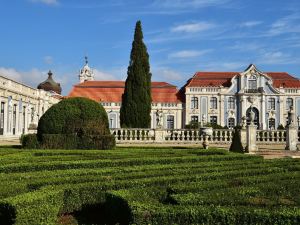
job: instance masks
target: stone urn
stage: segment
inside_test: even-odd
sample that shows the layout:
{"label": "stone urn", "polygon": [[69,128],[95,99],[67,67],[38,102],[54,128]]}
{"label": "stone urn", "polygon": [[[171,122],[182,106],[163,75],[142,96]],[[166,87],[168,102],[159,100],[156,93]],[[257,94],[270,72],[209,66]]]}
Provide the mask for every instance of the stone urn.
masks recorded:
{"label": "stone urn", "polygon": [[201,127],[200,129],[200,133],[203,137],[203,142],[202,144],[204,149],[208,149],[209,143],[208,139],[211,135],[212,137],[213,131],[212,127]]}

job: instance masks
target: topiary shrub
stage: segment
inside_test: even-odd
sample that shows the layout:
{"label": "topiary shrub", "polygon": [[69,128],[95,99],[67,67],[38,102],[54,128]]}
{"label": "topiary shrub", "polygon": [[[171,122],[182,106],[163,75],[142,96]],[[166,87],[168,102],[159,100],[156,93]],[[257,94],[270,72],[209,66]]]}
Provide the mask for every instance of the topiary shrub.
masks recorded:
{"label": "topiary shrub", "polygon": [[236,127],[234,132],[232,141],[229,151],[232,152],[243,153],[245,152],[243,147],[241,141],[239,130],[237,127]]}
{"label": "topiary shrub", "polygon": [[35,149],[39,148],[39,143],[37,137],[37,135],[35,134],[25,134],[27,135],[22,135],[20,139],[22,147],[22,148],[27,149]]}
{"label": "topiary shrub", "polygon": [[75,98],[71,98],[65,99],[50,108],[41,118],[38,125],[37,134],[38,140],[43,148],[48,148],[55,149],[59,148],[64,149],[112,149],[115,145],[114,137],[110,133],[107,114],[102,106],[98,103],[90,99],[79,97]]}

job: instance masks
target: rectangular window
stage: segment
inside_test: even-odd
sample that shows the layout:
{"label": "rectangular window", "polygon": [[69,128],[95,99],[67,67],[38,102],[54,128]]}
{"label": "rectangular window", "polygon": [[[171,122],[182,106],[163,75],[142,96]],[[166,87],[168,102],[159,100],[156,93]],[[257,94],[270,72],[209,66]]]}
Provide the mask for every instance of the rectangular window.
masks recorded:
{"label": "rectangular window", "polygon": [[275,129],[275,119],[271,118],[270,120],[269,118],[269,127],[268,125],[269,129]]}
{"label": "rectangular window", "polygon": [[217,116],[210,116],[210,123],[213,124],[217,124]]}
{"label": "rectangular window", "polygon": [[3,135],[4,129],[4,115],[5,103],[3,102],[1,102],[0,118],[0,134]]}
{"label": "rectangular window", "polygon": [[233,127],[234,129],[235,123],[235,119],[233,118],[229,118],[228,121],[228,128],[232,129]]}
{"label": "rectangular window", "polygon": [[229,97],[228,100],[228,109],[235,109],[235,101],[233,97]]}
{"label": "rectangular window", "polygon": [[211,97],[210,100],[210,108],[213,109],[217,109],[217,98],[215,97]]}
{"label": "rectangular window", "polygon": [[197,122],[198,124],[199,120],[198,116],[191,116],[191,122]]}
{"label": "rectangular window", "polygon": [[275,110],[275,98],[269,98],[268,105],[268,109],[271,110]]}
{"label": "rectangular window", "polygon": [[167,118],[167,129],[174,129],[174,116],[172,115],[168,115]]}
{"label": "rectangular window", "polygon": [[198,109],[198,97],[192,97],[191,100],[191,109]]}
{"label": "rectangular window", "polygon": [[290,109],[293,105],[293,99],[291,98],[287,98],[286,105],[286,110],[290,110]]}

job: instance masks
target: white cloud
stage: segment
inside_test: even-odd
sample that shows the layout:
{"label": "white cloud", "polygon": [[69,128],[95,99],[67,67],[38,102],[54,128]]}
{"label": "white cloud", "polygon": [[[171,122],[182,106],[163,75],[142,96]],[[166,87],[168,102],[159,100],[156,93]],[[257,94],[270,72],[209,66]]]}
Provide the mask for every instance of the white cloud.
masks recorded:
{"label": "white cloud", "polygon": [[94,74],[95,80],[119,80],[114,75],[108,72],[101,71],[97,69],[95,69],[93,70]]}
{"label": "white cloud", "polygon": [[57,0],[30,0],[31,2],[36,3],[42,3],[48,5],[58,5],[59,3],[59,1]]}
{"label": "white cloud", "polygon": [[242,71],[245,67],[246,64],[247,66],[247,63],[241,62],[216,62],[214,63],[207,63],[202,65],[202,68],[206,71]]}
{"label": "white cloud", "polygon": [[182,51],[174,52],[170,54],[169,55],[170,58],[191,58],[203,55],[208,53],[212,51],[213,50],[208,49],[208,50],[197,51],[193,50],[184,50]]}
{"label": "white cloud", "polygon": [[51,56],[45,56],[44,58],[44,62],[48,65],[54,64],[53,63],[53,57]]}
{"label": "white cloud", "polygon": [[38,69],[34,68],[29,71],[17,71],[16,69],[12,68],[10,68],[0,67],[0,75],[4,76],[11,79],[30,86],[35,88],[38,84],[39,83],[43,81],[47,78],[47,71],[42,71]]}
{"label": "white cloud", "polygon": [[292,15],[287,16],[280,19],[276,21],[272,24],[270,29],[267,31],[267,35],[272,36],[291,33],[300,33],[300,24],[299,26],[300,20],[300,15],[296,14],[292,14]]}
{"label": "white cloud", "polygon": [[199,8],[208,7],[212,6],[223,5],[226,3],[230,2],[230,0],[156,0],[154,3],[154,5],[166,8]]}
{"label": "white cloud", "polygon": [[243,27],[249,28],[260,25],[261,23],[262,25],[262,21],[247,21],[242,23],[238,26]]}
{"label": "white cloud", "polygon": [[281,64],[292,64],[299,63],[299,59],[296,58],[291,56],[290,54],[284,53],[280,51],[276,51],[272,52],[266,52],[261,55],[259,59],[259,61],[263,64],[276,65]]}
{"label": "white cloud", "polygon": [[172,83],[172,81],[179,81],[183,79],[183,78],[182,74],[169,68],[161,67],[157,67],[159,68],[154,68],[152,74],[153,72],[153,77],[154,81],[159,81],[158,79]]}
{"label": "white cloud", "polygon": [[190,23],[174,26],[176,27],[171,28],[171,31],[173,32],[177,32],[194,33],[199,32],[207,30],[209,30],[216,27],[216,25],[212,23],[206,22],[192,22],[194,23]]}

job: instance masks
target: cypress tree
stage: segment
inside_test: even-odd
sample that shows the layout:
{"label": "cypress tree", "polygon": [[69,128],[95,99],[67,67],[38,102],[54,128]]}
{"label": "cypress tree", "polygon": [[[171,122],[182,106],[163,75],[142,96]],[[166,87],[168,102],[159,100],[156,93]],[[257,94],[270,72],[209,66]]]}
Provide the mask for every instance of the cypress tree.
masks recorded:
{"label": "cypress tree", "polygon": [[147,52],[147,49],[143,41],[143,35],[142,30],[141,21],[137,21],[135,29],[134,39],[132,44],[132,48],[130,56],[130,60],[127,73],[127,78],[125,84],[125,89],[124,93],[122,97],[122,103],[120,111],[120,121],[122,127],[135,128],[149,128],[151,123],[151,115],[150,117],[152,99],[151,98],[151,77],[149,61],[149,56]]}

